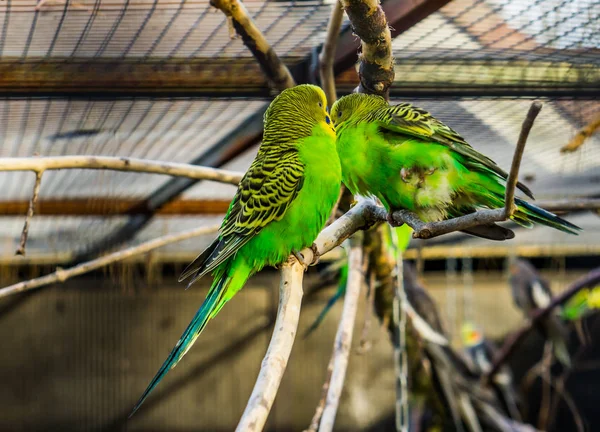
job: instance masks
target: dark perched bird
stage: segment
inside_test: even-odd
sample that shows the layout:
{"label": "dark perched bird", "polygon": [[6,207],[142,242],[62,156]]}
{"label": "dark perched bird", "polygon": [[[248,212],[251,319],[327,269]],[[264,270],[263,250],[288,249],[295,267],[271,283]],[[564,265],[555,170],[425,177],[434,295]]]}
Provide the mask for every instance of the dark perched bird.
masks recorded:
{"label": "dark perched bird", "polygon": [[[526,318],[530,318],[536,310],[545,308],[552,302],[552,294],[548,282],[541,277],[533,266],[528,261],[521,259],[515,259],[510,264],[510,283],[512,295],[515,304],[523,313]],[[552,343],[555,357],[566,367],[570,367],[571,362],[569,352],[567,347],[568,331],[560,320],[556,315],[548,314],[541,322],[539,328],[546,339]]]}
{"label": "dark perched bird", "polygon": [[453,423],[442,430],[450,430],[476,432],[481,431],[533,431],[533,428],[503,414],[502,405],[492,388],[482,386],[481,372],[470,366],[469,362],[450,346],[434,301],[419,283],[411,266],[405,263],[404,268],[404,286],[408,303],[405,307],[412,325],[423,342],[425,357],[431,365],[431,378],[435,388],[439,394],[443,395],[444,403],[452,419]]}
{"label": "dark perched bird", "polygon": [[[484,336],[482,332],[471,322],[465,322],[461,329],[461,336],[466,352],[471,360],[476,372],[482,375],[489,373],[498,350],[495,344]],[[521,416],[518,409],[517,403],[517,399],[513,384],[512,374],[507,366],[502,366],[494,376],[491,384],[507,415],[516,420],[521,420]]]}

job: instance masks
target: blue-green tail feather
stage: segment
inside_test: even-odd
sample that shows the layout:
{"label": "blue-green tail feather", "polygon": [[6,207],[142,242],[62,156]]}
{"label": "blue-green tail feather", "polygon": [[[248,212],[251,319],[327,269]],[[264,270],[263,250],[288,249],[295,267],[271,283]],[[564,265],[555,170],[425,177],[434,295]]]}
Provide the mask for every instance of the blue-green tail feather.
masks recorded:
{"label": "blue-green tail feather", "polygon": [[346,290],[346,286],[348,275],[348,264],[346,259],[345,263],[340,269],[340,279],[338,283],[338,288],[335,294],[330,298],[325,306],[311,326],[308,328],[304,334],[304,338],[308,337],[311,334],[318,328],[329,311],[338,300],[345,294]]}
{"label": "blue-green tail feather", "polygon": [[525,201],[515,197],[515,203],[517,207],[517,211],[515,215],[515,222],[525,224],[520,221],[521,218],[548,226],[570,234],[578,235],[578,231],[582,230],[581,228],[561,218],[550,212]]}
{"label": "blue-green tail feather", "polygon": [[130,418],[137,411],[149,395],[171,369],[175,367],[203,330],[218,306],[222,297],[232,279],[223,272],[218,271],[213,284],[206,298],[179,340],[136,404],[129,416]]}

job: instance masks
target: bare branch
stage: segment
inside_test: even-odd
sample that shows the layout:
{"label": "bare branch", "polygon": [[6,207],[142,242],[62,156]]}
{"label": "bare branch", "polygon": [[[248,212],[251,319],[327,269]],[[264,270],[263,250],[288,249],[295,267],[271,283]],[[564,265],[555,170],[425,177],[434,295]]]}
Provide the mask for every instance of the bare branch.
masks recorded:
{"label": "bare branch", "polygon": [[352,24],[354,32],[361,40],[362,52],[359,57],[360,64],[359,71],[360,84],[357,92],[376,94],[388,98],[389,88],[394,80],[394,63],[392,55],[391,33],[383,10],[378,0],[340,0]]}
{"label": "bare branch", "polygon": [[242,173],[187,164],[139,159],[135,158],[121,157],[90,156],[61,156],[57,157],[0,158],[0,171],[28,171],[41,172],[49,170],[68,169],[103,169],[119,171],[160,174],[173,176],[184,177],[201,180],[209,180],[237,185],[242,177]]}
{"label": "bare branch", "polygon": [[524,121],[522,125],[521,130],[514,153],[510,172],[506,182],[505,195],[505,218],[507,219],[511,217],[515,210],[514,200],[515,190],[518,180],[518,174],[527,139],[536,117],[542,109],[542,102],[534,101],[531,105]]}
{"label": "bare branch", "polygon": [[38,199],[41,183],[43,171],[36,172],[36,177],[34,185],[31,199],[29,202],[27,213],[20,241],[20,245],[14,254],[24,256],[30,223],[33,216]]}
{"label": "bare branch", "polygon": [[340,2],[336,0],[332,6],[331,16],[329,20],[326,39],[319,57],[319,71],[321,84],[326,95],[328,104],[331,107],[337,98],[334,71],[333,65],[337,43],[342,23],[344,11]]}
{"label": "bare branch", "polygon": [[220,226],[212,226],[198,228],[180,233],[163,236],[130,248],[115,252],[93,260],[82,263],[68,269],[57,268],[55,272],[41,277],[17,283],[0,289],[0,298],[8,296],[17,293],[31,290],[55,283],[61,283],[73,277],[81,275],[110,264],[138,255],[142,254],[166,245],[202,235],[216,232]]}
{"label": "bare branch", "polygon": [[362,247],[363,235],[359,231],[350,240],[350,248],[348,256],[349,264],[349,270],[343,309],[334,345],[333,360],[333,369],[328,393],[319,428],[320,432],[331,432],[333,428],[345,378],[356,316],[362,279],[363,251]]}
{"label": "bare branch", "polygon": [[275,86],[280,91],[297,85],[288,69],[277,55],[264,36],[250,17],[244,5],[237,0],[211,0],[210,4],[219,9],[230,19],[236,31],[241,37],[245,45],[252,53],[260,65],[262,70]]}
{"label": "bare branch", "polygon": [[319,428],[319,424],[321,420],[325,406],[333,372],[334,356],[332,356],[327,367],[326,378],[322,387],[322,394],[308,429],[303,432],[317,432]]}
{"label": "bare branch", "polygon": [[297,331],[303,291],[302,284],[304,268],[292,255],[282,267],[281,274],[279,307],[273,333],[267,352],[262,362],[261,369],[248,403],[236,430],[240,432],[253,431],[262,431],[272,406],[289,359]]}
{"label": "bare branch", "polygon": [[582,289],[592,286],[600,282],[600,268],[597,268],[574,282],[563,292],[559,295],[555,297],[547,307],[539,310],[533,314],[531,318],[524,326],[505,341],[501,349],[494,360],[493,365],[489,372],[484,377],[484,383],[490,383],[500,368],[514,352],[518,346],[522,343],[525,337],[533,328],[537,323],[552,312],[555,307],[563,304]]}
{"label": "bare branch", "polygon": [[590,137],[600,129],[600,113],[594,119],[577,133],[567,145],[563,146],[560,150],[561,153],[568,153],[573,152],[583,145],[587,138]]}

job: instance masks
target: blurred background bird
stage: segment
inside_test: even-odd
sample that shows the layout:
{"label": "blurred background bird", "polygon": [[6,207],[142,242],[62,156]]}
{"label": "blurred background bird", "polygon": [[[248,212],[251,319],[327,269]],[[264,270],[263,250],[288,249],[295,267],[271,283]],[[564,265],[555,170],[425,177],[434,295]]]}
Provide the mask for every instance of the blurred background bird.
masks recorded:
{"label": "blurred background bird", "polygon": [[[541,277],[536,270],[528,261],[521,259],[512,259],[509,264],[510,276],[509,280],[513,299],[516,306],[522,311],[525,318],[529,319],[536,310],[545,308],[552,302],[552,294],[548,282]],[[538,327],[544,336],[546,340],[552,343],[554,355],[558,361],[562,363],[565,367],[570,367],[571,362],[567,344],[568,340],[568,330],[556,315],[551,313],[542,319]]]}
{"label": "blurred background bird", "polygon": [[[486,338],[481,330],[476,325],[468,321],[463,323],[461,330],[461,337],[465,350],[477,372],[482,375],[488,374],[492,370],[493,361],[497,354],[498,349],[492,341]],[[493,377],[491,383],[498,398],[501,402],[506,413],[510,418],[521,421],[521,416],[517,404],[517,396],[514,388],[512,375],[509,368],[504,364]]]}

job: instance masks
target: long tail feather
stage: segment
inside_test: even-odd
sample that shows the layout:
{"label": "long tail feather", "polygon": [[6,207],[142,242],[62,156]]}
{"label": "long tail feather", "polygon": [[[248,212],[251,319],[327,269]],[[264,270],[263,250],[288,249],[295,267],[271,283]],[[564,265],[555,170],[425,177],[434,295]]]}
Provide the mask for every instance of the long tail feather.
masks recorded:
{"label": "long tail feather", "polygon": [[191,347],[205,327],[208,322],[222,306],[224,295],[228,289],[232,279],[227,273],[227,269],[219,272],[215,276],[215,280],[206,298],[179,340],[150,383],[136,404],[129,416],[130,418],[137,411],[149,395],[170,370],[174,368]]}
{"label": "long tail feather", "polygon": [[345,293],[345,284],[339,287],[335,294],[329,299],[327,303],[313,323],[306,331],[303,337],[306,338],[311,334],[318,328],[329,311],[333,306]]}
{"label": "long tail feather", "polygon": [[559,217],[554,214],[532,204],[518,198],[515,198],[515,203],[517,206],[517,211],[513,218],[515,222],[520,223],[520,219],[523,219],[535,222],[554,228],[567,233],[577,235],[581,228]]}

